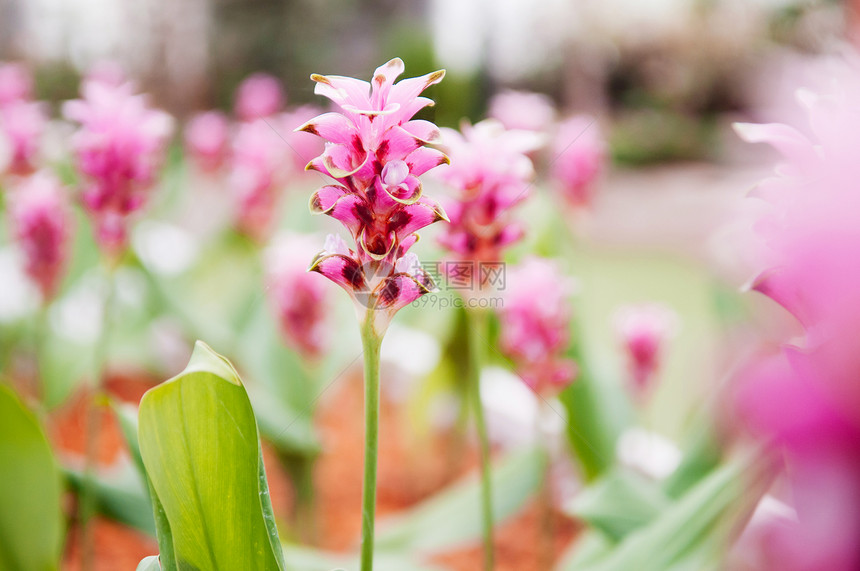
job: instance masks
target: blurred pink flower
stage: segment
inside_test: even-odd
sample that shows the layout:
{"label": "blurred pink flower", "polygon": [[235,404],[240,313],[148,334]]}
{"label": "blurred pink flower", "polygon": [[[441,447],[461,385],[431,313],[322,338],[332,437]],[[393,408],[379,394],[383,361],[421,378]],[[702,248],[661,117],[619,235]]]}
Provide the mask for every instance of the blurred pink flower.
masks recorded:
{"label": "blurred pink flower", "polygon": [[678,324],[677,314],[667,307],[660,304],[645,304],[621,307],[614,315],[614,326],[618,337],[626,353],[629,368],[636,392],[641,395],[647,392],[654,377],[658,371],[661,363],[666,341],[674,334]]}
{"label": "blurred pink flower", "polygon": [[496,262],[502,260],[502,250],[523,237],[523,229],[520,224],[511,220],[510,209],[528,197],[534,170],[532,162],[525,154],[540,147],[541,139],[537,134],[525,131],[507,130],[496,120],[486,120],[472,126],[465,122],[461,127],[461,133],[450,129],[443,129],[443,143],[452,163],[438,172],[439,176],[458,193],[455,199],[444,204],[451,223],[439,240],[444,247],[465,260],[481,262]]}
{"label": "blurred pink flower", "polygon": [[9,161],[5,169],[8,173],[16,175],[27,175],[35,171],[37,160],[41,147],[41,139],[47,124],[47,119],[43,105],[39,102],[19,101],[14,101],[0,107],[0,133],[5,136],[9,150]]}
{"label": "blurred pink flower", "polygon": [[507,90],[497,94],[490,100],[488,116],[497,120],[507,129],[517,129],[545,133],[549,131],[555,120],[556,112],[552,100],[544,94],[520,91]]}
{"label": "blurred pink flower", "polygon": [[24,102],[32,100],[33,96],[33,79],[30,70],[22,64],[14,63],[0,63],[0,109],[1,109],[12,103]]}
{"label": "blurred pink flower", "polygon": [[229,121],[225,114],[219,111],[207,111],[194,115],[186,126],[184,136],[186,152],[197,168],[202,172],[212,174],[221,170],[226,164],[230,156],[230,126]]}
{"label": "blurred pink flower", "polygon": [[562,194],[574,206],[583,206],[592,203],[596,180],[604,170],[607,159],[607,146],[599,127],[594,119],[586,116],[574,116],[561,122],[552,143],[551,176]]}
{"label": "blurred pink flower", "polygon": [[325,279],[307,270],[308,261],[318,252],[318,242],[311,236],[288,234],[276,239],[266,254],[266,268],[269,298],[274,308],[279,321],[281,333],[288,344],[307,358],[314,359],[322,355],[325,348],[326,329],[325,318]]}
{"label": "blurred pink flower", "polygon": [[860,166],[855,151],[860,143],[860,116],[856,108],[860,95],[860,68],[854,62],[828,67],[823,93],[797,92],[809,116],[808,136],[788,125],[736,125],[738,131],[747,141],[771,143],[786,159],[773,177],[760,184],[754,194],[768,202],[771,208],[756,228],[770,253],[764,262],[768,269],[755,281],[754,288],[784,306],[802,323],[806,334],[800,346],[785,346],[781,355],[759,365],[746,374],[738,395],[740,410],[755,430],[784,446],[789,453],[790,475],[799,521],[783,538],[784,550],[780,568],[794,570],[831,569],[837,571],[858,569],[860,553],[855,539],[860,535],[860,335],[860,266],[857,261],[860,244]]}
{"label": "blurred pink flower", "polygon": [[231,164],[230,184],[236,203],[236,224],[240,231],[262,242],[268,234],[278,212],[282,194],[289,176],[291,151],[269,123],[262,119],[241,123],[237,129],[233,144],[233,156]]}
{"label": "blurred pink flower", "polygon": [[44,301],[50,300],[56,292],[69,256],[72,217],[63,188],[55,176],[47,172],[42,171],[24,179],[16,187],[10,198],[10,217],[14,235],[24,256],[26,273],[39,288]]}
{"label": "blurred pink flower", "polygon": [[251,121],[272,116],[282,109],[285,101],[285,97],[280,82],[273,76],[263,73],[255,73],[242,81],[236,90],[234,112],[241,121]]}
{"label": "blurred pink flower", "polygon": [[63,108],[64,116],[81,125],[71,139],[76,165],[83,179],[82,201],[94,222],[97,240],[102,248],[111,255],[117,255],[126,247],[128,216],[143,206],[150,190],[156,182],[157,170],[163,160],[168,140],[172,130],[172,119],[167,113],[147,107],[145,96],[135,94],[130,83],[115,85],[99,80],[85,80],[81,86],[82,99],[65,102]]}
{"label": "blurred pink flower", "polygon": [[338,237],[331,237],[310,267],[342,286],[362,308],[384,310],[373,315],[382,330],[396,311],[434,288],[435,284],[408,249],[418,240],[417,230],[445,218],[444,212],[436,202],[423,196],[418,176],[448,160],[442,152],[424,146],[438,139],[438,128],[428,121],[412,120],[413,115],[433,101],[418,95],[444,77],[443,70],[394,83],[405,67],[401,59],[393,59],[375,71],[371,83],[347,77],[314,75],[315,93],[328,97],[341,108],[342,113],[324,113],[297,129],[316,134],[328,141],[323,153],[307,166],[335,179],[338,184],[321,187],[311,198],[311,210],[334,217],[344,225],[353,237],[357,249],[352,250]]}
{"label": "blurred pink flower", "polygon": [[562,274],[554,263],[545,259],[531,257],[507,271],[504,301],[501,312],[501,348],[514,362],[522,379],[534,390],[540,394],[549,395],[560,391],[573,381],[577,373],[577,367],[573,361],[563,358],[570,336],[571,309],[568,299],[573,290],[573,282]]}

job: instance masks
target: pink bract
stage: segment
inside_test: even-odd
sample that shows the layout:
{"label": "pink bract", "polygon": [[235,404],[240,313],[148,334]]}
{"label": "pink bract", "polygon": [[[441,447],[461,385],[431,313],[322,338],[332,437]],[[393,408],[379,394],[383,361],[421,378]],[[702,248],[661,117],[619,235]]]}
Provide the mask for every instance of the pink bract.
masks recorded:
{"label": "pink bract", "polygon": [[288,234],[278,238],[266,253],[266,267],[269,298],[275,309],[281,332],[288,344],[309,359],[315,359],[321,356],[326,346],[325,301],[326,293],[324,279],[312,272],[307,272],[308,260],[318,251],[318,244],[314,237],[301,235]]}
{"label": "pink bract", "polygon": [[72,217],[63,188],[55,176],[46,172],[38,172],[17,184],[10,200],[10,216],[15,238],[24,256],[26,273],[40,289],[43,300],[48,301],[55,295],[69,256]]}
{"label": "pink bract", "polygon": [[280,82],[273,76],[262,73],[256,73],[243,80],[237,89],[234,111],[237,117],[244,121],[251,121],[272,116],[281,110],[286,100]]}
{"label": "pink bract", "polygon": [[63,108],[64,116],[80,125],[71,141],[77,168],[82,176],[82,202],[95,223],[97,241],[104,250],[114,255],[126,248],[128,216],[144,205],[155,182],[158,169],[163,161],[167,143],[172,130],[172,118],[164,112],[149,108],[144,96],[135,94],[130,83],[115,85],[99,80],[83,81],[81,89],[82,99],[65,102]]}
{"label": "pink bract", "polygon": [[190,158],[200,171],[207,173],[215,173],[223,168],[230,156],[230,124],[226,115],[218,111],[208,111],[193,116],[186,126],[184,135],[186,150]]}
{"label": "pink bract", "polygon": [[500,316],[502,328],[500,341],[502,349],[514,362],[521,377],[533,390],[546,395],[560,391],[574,380],[577,370],[575,363],[563,357],[570,338],[571,310],[569,298],[573,290],[573,282],[562,274],[554,263],[548,260],[532,257],[507,270],[504,300]]}
{"label": "pink bract", "polygon": [[806,110],[809,127],[806,136],[794,127],[780,124],[735,126],[741,136],[751,142],[770,142],[785,158],[773,177],[761,183],[754,194],[768,203],[771,210],[759,221],[758,232],[769,253],[762,263],[767,269],[755,280],[754,289],[768,296],[791,312],[805,328],[805,337],[798,346],[786,345],[781,353],[745,374],[738,395],[740,410],[756,431],[786,448],[793,468],[789,474],[799,521],[785,533],[778,568],[796,570],[830,569],[844,571],[858,568],[860,559],[855,540],[860,534],[860,370],[860,267],[856,262],[860,246],[860,168],[855,151],[860,143],[860,117],[855,108],[860,96],[860,69],[855,64],[842,62],[828,68],[819,94],[800,90],[797,97]]}
{"label": "pink bract", "polygon": [[506,129],[515,129],[539,132],[543,133],[548,132],[555,120],[556,112],[552,100],[544,94],[529,92],[508,90],[497,94],[490,100],[488,115],[502,123]]}
{"label": "pink bract", "polygon": [[629,368],[635,391],[643,395],[649,388],[662,362],[666,342],[675,332],[678,320],[675,312],[662,304],[642,304],[626,306],[618,309],[614,316],[614,325],[616,333],[626,353]]}
{"label": "pink bract", "polygon": [[393,59],[376,70],[370,83],[349,77],[313,75],[316,93],[329,98],[340,108],[341,113],[324,113],[302,125],[298,130],[318,135],[327,141],[323,154],[313,159],[307,167],[334,178],[335,184],[322,187],[311,198],[311,211],[324,213],[339,220],[352,236],[356,247],[352,250],[339,237],[331,237],[323,250],[312,263],[311,269],[321,273],[348,291],[360,308],[379,310],[374,317],[383,329],[395,312],[435,287],[432,279],[420,266],[416,257],[407,253],[418,237],[415,231],[447,217],[436,201],[423,196],[419,176],[448,160],[443,153],[426,145],[438,140],[439,131],[431,122],[411,119],[421,109],[433,102],[419,94],[443,78],[444,71],[394,82],[404,69],[401,59]]}
{"label": "pink bract", "polygon": [[451,223],[439,240],[444,247],[465,260],[481,262],[496,262],[502,260],[502,251],[523,236],[522,226],[511,219],[511,209],[529,196],[534,169],[527,153],[538,148],[543,140],[537,134],[525,131],[507,130],[497,121],[486,120],[474,125],[462,124],[460,132],[443,128],[443,141],[446,151],[451,158],[451,164],[438,172],[440,178],[456,191],[456,198],[445,204]]}
{"label": "pink bract", "polygon": [[596,182],[605,167],[608,152],[607,145],[595,120],[586,116],[574,116],[561,122],[552,143],[551,154],[551,175],[563,196],[573,205],[582,206],[590,204],[593,199]]}

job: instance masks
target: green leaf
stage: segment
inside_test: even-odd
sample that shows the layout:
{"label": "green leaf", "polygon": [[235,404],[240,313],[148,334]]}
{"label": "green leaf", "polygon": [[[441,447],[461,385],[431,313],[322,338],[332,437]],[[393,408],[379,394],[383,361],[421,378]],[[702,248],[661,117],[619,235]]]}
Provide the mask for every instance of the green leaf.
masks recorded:
{"label": "green leaf", "polygon": [[139,438],[141,454],[150,481],[155,508],[161,507],[169,527],[169,537],[159,537],[163,566],[167,569],[165,542],[171,542],[177,569],[205,569],[284,570],[283,558],[273,517],[255,418],[245,389],[231,364],[199,340],[188,366],[181,374],[148,391],[140,402]]}
{"label": "green leaf", "polygon": [[34,414],[28,410],[10,388],[0,384],[0,569],[7,571],[47,571],[57,569],[62,546],[61,476],[44,433]]}
{"label": "green leaf", "polygon": [[664,571],[672,569],[689,569],[691,565],[701,568],[718,556],[729,542],[731,533],[740,529],[770,482],[769,459],[752,455],[716,470],[668,508],[650,524],[628,535],[615,549],[596,561],[592,557],[586,562],[562,568],[566,571]]}
{"label": "green leaf", "polygon": [[[474,477],[464,482],[458,483],[430,498],[403,514],[389,518],[380,523],[376,536],[376,549],[412,553],[431,553],[450,549],[479,541],[482,531],[479,505],[479,481]],[[538,487],[546,469],[545,456],[537,447],[511,453],[496,464],[492,470],[493,506],[494,522],[501,522],[519,510]]]}
{"label": "green leaf", "polygon": [[576,496],[568,510],[571,515],[582,519],[614,541],[618,541],[632,531],[649,523],[658,516],[665,507],[669,505],[670,501],[657,484],[634,472],[615,469]]}
{"label": "green leaf", "polygon": [[143,559],[137,566],[136,571],[162,571],[158,556],[148,556]]}
{"label": "green leaf", "polygon": [[[156,530],[151,507],[141,475],[131,463],[125,463],[109,473],[102,473],[95,477],[93,490],[98,511],[104,515],[110,518],[135,528],[150,535],[154,535]],[[85,476],[81,471],[66,468],[64,472],[71,489],[80,494],[84,486]]]}

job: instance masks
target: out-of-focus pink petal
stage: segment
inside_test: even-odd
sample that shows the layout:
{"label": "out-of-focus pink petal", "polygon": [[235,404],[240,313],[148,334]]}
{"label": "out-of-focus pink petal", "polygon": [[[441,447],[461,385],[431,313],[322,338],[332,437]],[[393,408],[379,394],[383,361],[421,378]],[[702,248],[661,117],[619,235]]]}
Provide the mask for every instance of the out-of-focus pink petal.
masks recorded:
{"label": "out-of-focus pink petal", "polygon": [[239,86],[236,93],[235,110],[237,116],[244,121],[251,121],[271,116],[277,113],[284,105],[284,95],[280,82],[273,76],[262,73],[256,73],[245,79]]}

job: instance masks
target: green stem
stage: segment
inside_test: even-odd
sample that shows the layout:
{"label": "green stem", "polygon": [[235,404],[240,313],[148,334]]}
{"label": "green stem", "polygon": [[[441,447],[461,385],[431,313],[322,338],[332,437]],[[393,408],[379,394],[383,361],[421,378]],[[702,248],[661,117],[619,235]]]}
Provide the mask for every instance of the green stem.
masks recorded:
{"label": "green stem", "polygon": [[544,418],[547,413],[548,405],[541,401],[536,418],[536,436],[538,440],[537,444],[540,450],[542,469],[538,501],[538,506],[540,526],[539,550],[538,554],[539,560],[539,569],[551,569],[554,557],[554,534],[551,477],[551,463],[550,436],[544,428]]}
{"label": "green stem", "polygon": [[376,332],[373,326],[374,322],[372,311],[369,309],[361,332],[365,367],[365,442],[364,475],[362,495],[361,571],[373,571],[374,535],[378,454],[380,381],[379,372],[380,350],[382,342],[382,335]]}
{"label": "green stem", "polygon": [[491,571],[494,567],[493,514],[489,440],[480,393],[480,378],[485,358],[486,343],[487,317],[484,311],[470,309],[467,313],[468,325],[469,359],[469,392],[478,433],[481,477],[481,500],[484,550],[484,570]]}
{"label": "green stem", "polygon": [[95,385],[87,407],[86,426],[84,479],[79,508],[79,520],[83,571],[91,571],[95,564],[95,551],[93,531],[91,521],[96,512],[95,483],[95,474],[98,457],[98,447],[100,432],[101,401],[104,388],[104,378],[106,374],[107,348],[110,335],[110,324],[113,311],[115,290],[114,283],[115,274],[113,265],[109,265],[106,272],[107,288],[103,307],[102,326],[94,352],[95,372]]}

